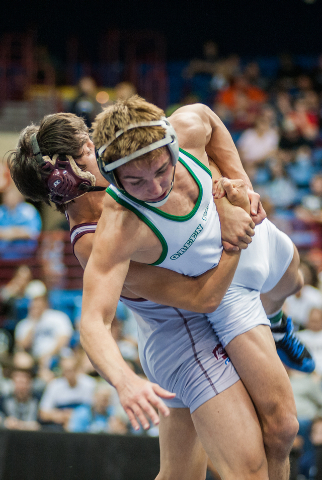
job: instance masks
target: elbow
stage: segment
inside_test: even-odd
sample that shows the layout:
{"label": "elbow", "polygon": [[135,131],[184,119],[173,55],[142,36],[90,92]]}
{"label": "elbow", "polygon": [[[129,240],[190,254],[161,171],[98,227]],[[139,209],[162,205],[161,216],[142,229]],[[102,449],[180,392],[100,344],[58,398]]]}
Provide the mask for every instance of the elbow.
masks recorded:
{"label": "elbow", "polygon": [[216,298],[212,298],[200,301],[197,297],[196,301],[191,309],[193,311],[200,313],[209,314],[214,312],[218,307],[220,303],[221,302],[218,302]]}
{"label": "elbow", "polygon": [[210,301],[209,302],[204,304],[203,312],[200,313],[204,313],[208,314],[212,313],[218,308],[219,304],[218,302]]}

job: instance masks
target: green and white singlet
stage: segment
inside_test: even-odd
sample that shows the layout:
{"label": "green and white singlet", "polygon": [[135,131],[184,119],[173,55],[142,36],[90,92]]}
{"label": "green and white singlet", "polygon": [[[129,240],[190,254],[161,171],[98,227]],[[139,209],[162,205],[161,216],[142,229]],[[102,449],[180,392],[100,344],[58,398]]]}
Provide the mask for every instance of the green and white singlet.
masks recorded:
{"label": "green and white singlet", "polygon": [[212,179],[210,170],[192,155],[180,149],[179,161],[187,170],[198,186],[199,192],[197,201],[191,212],[184,216],[179,216],[168,214],[133,197],[126,192],[119,190],[112,185],[107,189],[107,193],[119,203],[135,213],[139,218],[147,224],[160,240],[162,247],[162,254],[154,264],[189,276],[198,276],[219,264],[222,253],[221,233],[219,217],[212,197]]}

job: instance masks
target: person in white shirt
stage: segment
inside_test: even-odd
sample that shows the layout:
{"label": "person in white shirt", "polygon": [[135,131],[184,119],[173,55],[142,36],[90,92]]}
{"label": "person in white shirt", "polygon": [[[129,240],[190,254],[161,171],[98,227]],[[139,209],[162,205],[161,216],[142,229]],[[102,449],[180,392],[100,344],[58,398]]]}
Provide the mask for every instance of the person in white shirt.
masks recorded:
{"label": "person in white shirt", "polygon": [[284,309],[288,315],[292,317],[295,327],[303,326],[307,328],[308,321],[310,313],[313,308],[322,309],[322,293],[318,286],[318,278],[316,268],[307,260],[301,259],[300,265],[300,269],[303,275],[304,281],[304,285],[300,291],[293,295],[287,298],[284,305]]}
{"label": "person in white shirt", "polygon": [[81,405],[92,405],[94,391],[96,387],[96,381],[91,377],[85,374],[79,373],[77,366],[77,361],[75,357],[68,357],[62,359],[60,363],[62,376],[51,381],[47,386],[41,399],[39,407],[40,411],[40,417],[42,421],[55,423],[67,428],[71,414],[75,408]]}
{"label": "person in white shirt", "polygon": [[257,165],[264,162],[264,161],[275,153],[278,147],[279,137],[277,130],[271,125],[271,121],[264,113],[258,117],[254,128],[250,128],[243,132],[237,143],[238,150],[242,161],[244,163],[245,169],[249,165]]}
{"label": "person in white shirt", "polygon": [[73,327],[70,319],[65,313],[48,308],[48,301],[46,295],[42,295],[31,300],[28,312],[28,317],[17,324],[15,331],[15,338],[18,349],[30,351],[34,358],[42,365],[47,365],[52,357],[60,352],[63,347],[67,346],[73,332]]}

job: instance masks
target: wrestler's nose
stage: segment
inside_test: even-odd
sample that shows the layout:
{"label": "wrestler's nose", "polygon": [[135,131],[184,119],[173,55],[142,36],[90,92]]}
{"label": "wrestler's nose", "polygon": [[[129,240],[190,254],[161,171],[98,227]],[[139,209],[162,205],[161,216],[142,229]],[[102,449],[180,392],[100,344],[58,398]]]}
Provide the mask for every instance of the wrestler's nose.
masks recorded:
{"label": "wrestler's nose", "polygon": [[162,194],[163,188],[161,185],[160,181],[157,179],[153,179],[155,180],[152,180],[150,185],[149,186],[149,194],[155,196],[159,196]]}

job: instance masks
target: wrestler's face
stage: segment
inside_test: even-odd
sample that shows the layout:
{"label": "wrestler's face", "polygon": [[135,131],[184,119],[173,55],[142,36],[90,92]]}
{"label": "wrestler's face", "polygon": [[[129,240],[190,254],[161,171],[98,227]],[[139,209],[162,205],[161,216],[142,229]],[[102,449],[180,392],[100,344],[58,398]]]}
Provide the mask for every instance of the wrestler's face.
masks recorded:
{"label": "wrestler's face", "polygon": [[84,171],[88,171],[93,174],[96,178],[96,185],[103,186],[108,186],[108,183],[104,177],[100,173],[96,158],[95,148],[93,143],[88,136],[87,139],[82,148],[78,157],[75,158],[75,161],[80,168]]}
{"label": "wrestler's face", "polygon": [[158,202],[165,198],[171,187],[171,183],[173,178],[174,168],[171,161],[170,155],[168,151],[165,151],[150,163],[143,161],[133,161],[121,166],[117,169],[117,173],[119,180],[126,191],[128,193],[139,200],[147,202]]}

